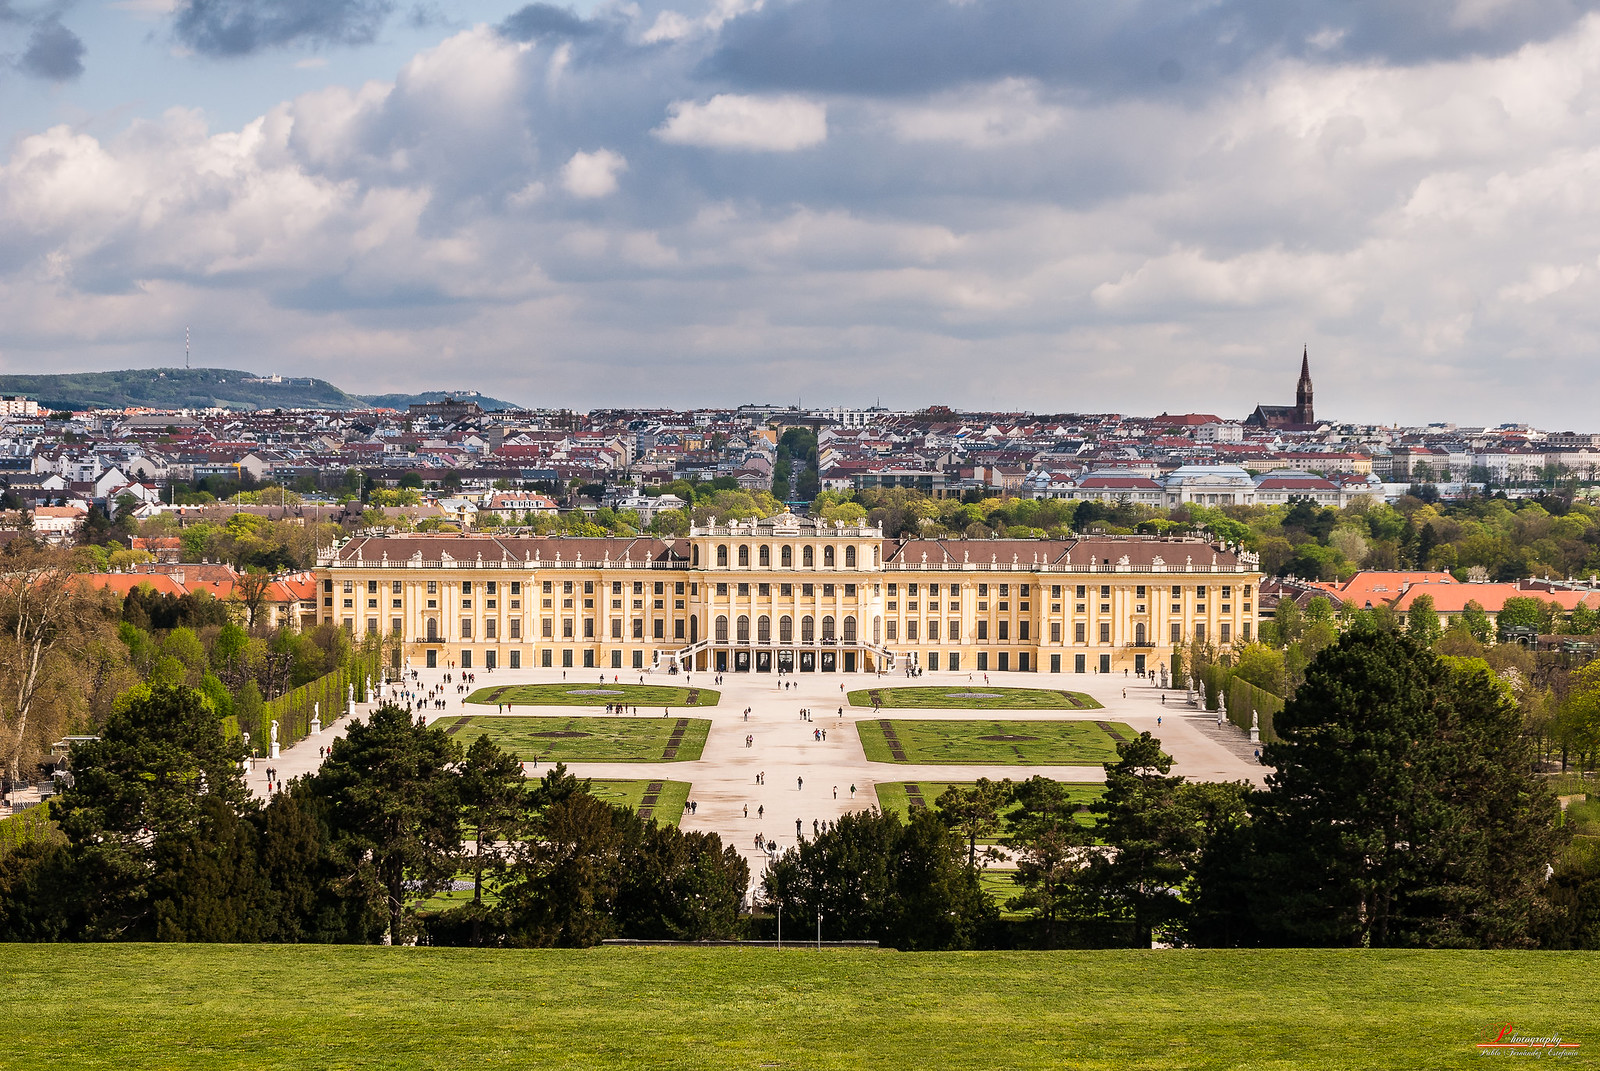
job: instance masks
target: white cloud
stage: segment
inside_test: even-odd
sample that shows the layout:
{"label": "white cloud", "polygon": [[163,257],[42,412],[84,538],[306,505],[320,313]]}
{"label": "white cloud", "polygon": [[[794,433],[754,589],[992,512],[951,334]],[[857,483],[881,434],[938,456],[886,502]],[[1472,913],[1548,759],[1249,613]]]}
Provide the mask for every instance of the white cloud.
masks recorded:
{"label": "white cloud", "polygon": [[594,152],[576,152],[562,169],[562,183],[567,192],[575,197],[586,199],[605,197],[618,190],[618,176],[628,168],[625,157],[608,149],[601,149]]}
{"label": "white cloud", "polygon": [[669,119],[653,134],[669,143],[725,149],[788,152],[818,146],[826,140],[828,131],[825,105],[795,96],[766,97],[720,94],[703,103],[677,101],[668,105]]}

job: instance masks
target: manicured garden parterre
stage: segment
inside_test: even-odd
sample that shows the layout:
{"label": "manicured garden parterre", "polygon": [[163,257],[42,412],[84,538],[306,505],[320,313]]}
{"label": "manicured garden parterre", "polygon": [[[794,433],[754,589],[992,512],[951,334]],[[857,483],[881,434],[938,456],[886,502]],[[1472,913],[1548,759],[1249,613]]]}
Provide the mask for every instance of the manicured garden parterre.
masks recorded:
{"label": "manicured garden parterre", "polygon": [[601,707],[615,703],[639,707],[642,715],[648,707],[659,714],[659,709],[696,706],[708,707],[717,705],[721,694],[715,690],[679,686],[602,681],[597,673],[591,681],[571,680],[557,684],[490,685],[475,689],[466,699],[468,703],[490,705],[507,704],[514,707],[541,706],[574,706]]}
{"label": "manicured garden parterre", "polygon": [[[897,814],[904,819],[908,819],[913,808],[933,808],[941,794],[954,785],[968,789],[974,782],[924,782],[879,782],[874,786],[880,810]],[[1088,806],[1100,799],[1105,789],[1104,783],[1064,783],[1068,801],[1075,805]],[[1011,801],[1000,809],[1000,816],[1003,824],[1021,805]],[[1080,811],[1075,818],[1081,825],[1092,826],[1095,820],[1093,815]],[[998,838],[980,839],[980,843],[998,843]]]}
{"label": "manicured garden parterre", "polygon": [[68,945],[6,947],[7,979],[19,999],[8,1003],[3,1062],[16,1067],[238,1069],[511,1068],[860,1069],[1270,1069],[1274,1071],[1455,1068],[1477,1059],[1475,1044],[1506,1022],[1525,1035],[1561,1035],[1583,1047],[1561,1066],[1593,1066],[1600,1040],[1600,996],[1593,985],[1600,959],[1595,953],[1346,951],[1123,951],[957,954],[734,949],[623,949],[532,951],[326,946]]}
{"label": "manicured garden parterre", "polygon": [[700,759],[711,723],[707,719],[600,716],[555,717],[468,715],[438,719],[431,726],[443,729],[466,746],[480,736],[487,736],[501,749],[516,755],[524,762],[624,762],[691,761]]}
{"label": "manicured garden parterre", "polygon": [[1096,709],[1103,705],[1085,693],[1054,689],[1008,687],[972,684],[968,685],[887,687],[850,691],[847,697],[852,706],[885,709],[1006,709],[1051,710]]}
{"label": "manicured garden parterre", "polygon": [[867,719],[856,722],[867,759],[874,762],[965,765],[1095,765],[1117,761],[1116,742],[1136,736],[1127,724],[1084,720],[1028,721]]}

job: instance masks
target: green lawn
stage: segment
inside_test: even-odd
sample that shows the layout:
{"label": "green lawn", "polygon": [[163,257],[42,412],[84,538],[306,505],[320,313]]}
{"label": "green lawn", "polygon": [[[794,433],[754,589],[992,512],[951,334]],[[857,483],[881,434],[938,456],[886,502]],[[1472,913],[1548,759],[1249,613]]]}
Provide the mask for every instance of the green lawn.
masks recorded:
{"label": "green lawn", "polygon": [[1053,689],[1023,688],[968,684],[970,685],[897,687],[858,690],[848,693],[848,701],[855,707],[890,709],[916,708],[1064,710],[1101,708],[1102,704],[1084,693]]}
{"label": "green lawn", "polygon": [[[431,727],[442,728],[465,745],[480,736],[488,736],[500,747],[519,756],[524,762],[585,761],[691,761],[700,759],[711,722],[705,719],[604,716],[550,717],[471,715],[437,719]],[[674,733],[683,729],[674,754],[667,755]],[[528,774],[534,776],[541,772],[530,768]]]}
{"label": "green lawn", "polygon": [[961,954],[739,949],[620,949],[537,951],[319,946],[10,945],[4,953],[10,1000],[1,1065],[18,1068],[299,1070],[331,1068],[436,1069],[849,1069],[1255,1069],[1261,1071],[1460,1068],[1477,1059],[1475,1044],[1506,1022],[1528,1035],[1560,1035],[1583,1046],[1561,1066],[1593,1067],[1600,1052],[1600,956],[1594,953],[1347,951],[1119,951]]}
{"label": "green lawn", "polygon": [[857,721],[858,732],[869,761],[922,764],[1019,765],[1096,765],[1117,760],[1114,733],[1126,740],[1136,736],[1126,724],[1106,722],[1110,732],[1093,721],[980,721],[890,720],[887,731],[879,719]]}
{"label": "green lawn", "polygon": [[[616,780],[593,779],[591,783],[590,793],[604,802],[617,806],[628,806],[638,813],[644,805],[645,796],[652,795],[656,797],[648,816],[663,825],[677,825],[681,819],[691,786],[691,782],[670,780],[655,782],[646,779]],[[648,794],[647,789],[653,784],[661,784],[660,791]]]}
{"label": "green lawn", "polygon": [[[895,813],[907,819],[911,811],[911,802],[914,795],[919,796],[926,808],[933,808],[941,794],[953,785],[969,788],[973,782],[881,782],[874,785],[880,810]],[[1092,804],[1104,794],[1105,783],[1064,782],[1068,799],[1075,804]],[[1074,817],[1083,826],[1095,825],[1094,815],[1080,813]],[[1011,803],[1000,811],[1003,822],[1019,808]],[[990,844],[998,843],[998,837],[981,841]],[[910,791],[914,788],[919,791],[915,794]]]}
{"label": "green lawn", "polygon": [[[979,873],[979,882],[984,891],[1000,910],[1003,919],[1016,919],[1026,917],[1026,912],[1008,910],[1005,906],[1007,901],[1021,893],[1021,888],[1013,879],[1016,870],[985,869]],[[466,894],[470,900],[470,892]]]}
{"label": "green lawn", "polygon": [[600,682],[597,671],[589,681],[574,680],[557,684],[535,684],[479,687],[468,696],[464,702],[487,705],[508,704],[515,706],[584,706],[604,708],[607,704],[618,703],[639,707],[641,715],[652,712],[644,708],[656,708],[653,712],[658,713],[662,707],[716,706],[721,694],[716,690],[674,686]]}

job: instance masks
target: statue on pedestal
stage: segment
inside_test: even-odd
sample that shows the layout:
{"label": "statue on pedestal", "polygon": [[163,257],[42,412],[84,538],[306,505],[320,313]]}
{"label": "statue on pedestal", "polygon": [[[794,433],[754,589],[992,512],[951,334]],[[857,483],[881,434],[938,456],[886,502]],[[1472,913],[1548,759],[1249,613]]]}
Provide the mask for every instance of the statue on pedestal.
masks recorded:
{"label": "statue on pedestal", "polygon": [[270,748],[269,757],[275,760],[280,757],[280,751],[278,735],[279,731],[279,724],[277,720],[273,719],[270,725]]}
{"label": "statue on pedestal", "polygon": [[310,725],[310,735],[320,735],[321,731],[320,712],[320,704],[314,701],[313,706],[313,714]]}
{"label": "statue on pedestal", "polygon": [[1252,710],[1252,718],[1250,730],[1250,739],[1252,743],[1258,743],[1260,739],[1259,719],[1256,711]]}

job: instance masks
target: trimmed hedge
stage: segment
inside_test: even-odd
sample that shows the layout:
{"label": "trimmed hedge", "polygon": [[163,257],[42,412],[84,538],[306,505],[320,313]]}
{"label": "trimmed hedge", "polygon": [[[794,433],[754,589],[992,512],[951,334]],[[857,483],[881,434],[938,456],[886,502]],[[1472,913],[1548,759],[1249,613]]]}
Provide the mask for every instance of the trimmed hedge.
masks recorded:
{"label": "trimmed hedge", "polygon": [[372,645],[352,650],[345,664],[336,670],[289,692],[265,704],[260,723],[252,733],[251,746],[266,755],[270,744],[270,725],[272,720],[279,721],[279,745],[285,748],[309,735],[314,708],[325,727],[345,713],[350,687],[354,685],[356,702],[366,702],[368,682],[382,680],[382,646]]}
{"label": "trimmed hedge", "polygon": [[1278,740],[1274,727],[1275,715],[1283,709],[1284,701],[1281,697],[1266,691],[1239,677],[1233,676],[1228,682],[1225,693],[1228,721],[1246,731],[1251,727],[1253,713],[1257,716],[1261,742],[1272,743]]}

